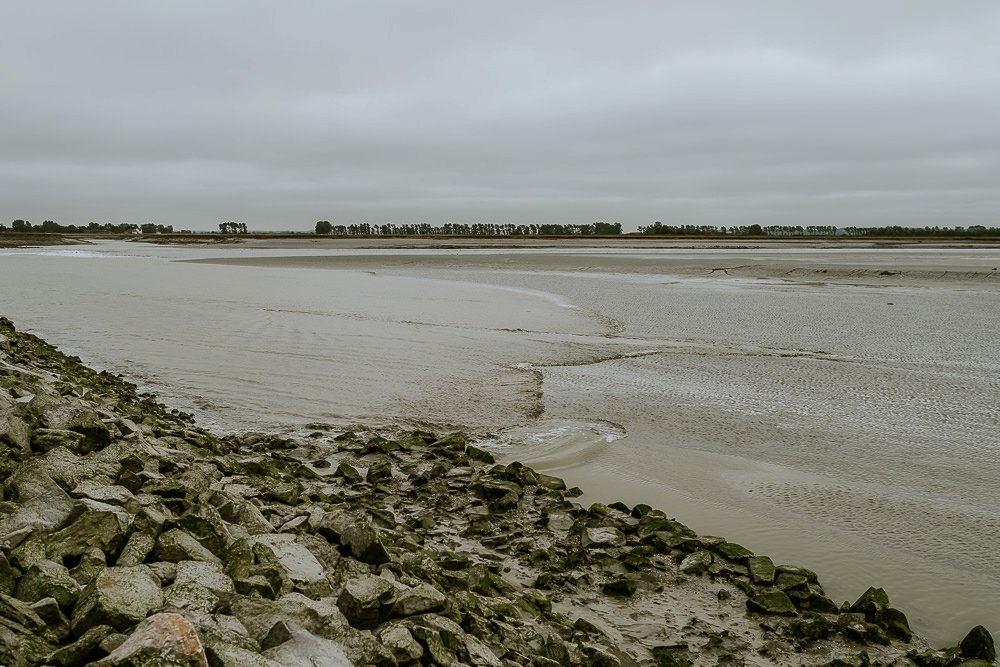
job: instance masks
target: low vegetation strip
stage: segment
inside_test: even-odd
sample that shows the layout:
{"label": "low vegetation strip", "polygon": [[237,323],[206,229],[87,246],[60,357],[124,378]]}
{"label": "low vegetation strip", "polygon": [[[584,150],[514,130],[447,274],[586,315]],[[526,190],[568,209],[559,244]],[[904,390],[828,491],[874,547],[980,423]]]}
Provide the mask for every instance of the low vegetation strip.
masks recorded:
{"label": "low vegetation strip", "polygon": [[94,371],[0,317],[0,665],[11,667],[46,665],[200,665],[244,667],[260,665],[773,665],[985,665],[996,658],[990,634],[979,625],[956,647],[933,651],[911,633],[904,614],[891,606],[883,589],[871,588],[854,603],[835,604],[808,569],[781,565],[721,538],[699,536],[662,511],[643,505],[575,503],[580,491],[518,463],[500,464],[465,434],[312,425],[310,436],[296,439],[258,433],[219,436],[197,427],[188,414],[169,409],[119,376]]}

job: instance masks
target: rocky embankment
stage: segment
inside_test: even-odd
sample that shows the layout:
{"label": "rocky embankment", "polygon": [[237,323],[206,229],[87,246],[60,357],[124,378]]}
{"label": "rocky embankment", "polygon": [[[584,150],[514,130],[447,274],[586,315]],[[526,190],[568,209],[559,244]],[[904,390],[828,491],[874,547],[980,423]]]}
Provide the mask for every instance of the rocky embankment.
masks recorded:
{"label": "rocky embankment", "polygon": [[872,588],[851,605],[828,600],[812,571],[774,563],[724,539],[700,536],[648,505],[579,505],[563,481],[515,463],[501,465],[461,434],[376,431],[359,427],[345,433],[321,426],[301,441],[260,434],[219,437],[195,426],[190,416],[167,409],[119,377],[96,372],[0,319],[0,666],[311,665],[822,665],[984,665],[995,658],[991,636],[979,626],[956,649],[932,650],[911,634],[903,613],[891,607],[883,590]]}

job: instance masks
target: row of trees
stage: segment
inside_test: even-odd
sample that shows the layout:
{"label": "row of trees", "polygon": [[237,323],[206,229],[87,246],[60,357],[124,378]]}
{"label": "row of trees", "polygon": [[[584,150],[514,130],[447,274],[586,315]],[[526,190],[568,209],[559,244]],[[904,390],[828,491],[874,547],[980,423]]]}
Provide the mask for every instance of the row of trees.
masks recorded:
{"label": "row of trees", "polygon": [[[50,220],[34,225],[30,221],[18,219],[12,222],[9,231],[21,233],[80,233],[141,234],[173,233],[173,225],[163,225],[152,223],[141,224],[127,223],[116,224],[91,222],[87,225],[63,225]],[[9,230],[5,225],[0,224],[0,233]]]}
{"label": "row of trees", "polygon": [[[797,226],[764,226],[753,224],[748,226],[668,225],[656,220],[652,225],[639,227],[639,234],[670,236],[756,236],[779,237],[821,236],[878,237],[1000,237],[1000,228],[979,225],[966,227],[905,227],[897,226],[875,227]],[[315,224],[315,233],[319,235],[360,236],[467,236],[490,237],[515,236],[567,236],[622,235],[621,223],[598,222],[578,225],[548,224],[515,225],[511,224],[447,224],[436,226],[429,224],[393,224],[375,225],[367,224],[335,225],[328,221],[320,221]],[[0,232],[43,233],[161,234],[174,232],[173,225],[122,223],[118,224],[91,222],[87,225],[63,225],[50,220],[34,225],[29,221],[20,219],[12,221],[10,228],[0,223]],[[219,231],[223,234],[248,234],[247,223],[231,222],[219,223]]]}
{"label": "row of trees", "polygon": [[966,227],[958,226],[953,228],[947,227],[911,227],[892,226],[873,228],[847,227],[843,230],[845,235],[863,237],[946,237],[963,236],[980,237],[984,236],[993,237],[1000,237],[1000,228],[977,225]]}
{"label": "row of trees", "polygon": [[457,236],[486,236],[490,237],[509,236],[528,236],[549,235],[572,236],[611,235],[622,235],[622,228],[620,223],[597,222],[590,224],[569,225],[557,224],[537,224],[525,225],[503,224],[446,224],[439,226],[427,224],[395,224],[373,225],[368,224],[334,225],[328,221],[318,221],[315,226],[315,233],[321,235],[356,236],[417,236],[434,235]]}
{"label": "row of trees", "polygon": [[788,226],[776,225],[767,227],[756,224],[745,226],[719,227],[707,225],[683,225],[679,226],[665,225],[658,221],[651,225],[639,227],[639,233],[645,235],[690,236],[724,236],[728,235],[745,236],[770,236],[777,237],[800,236],[832,236],[838,234],[838,228],[834,226]]}
{"label": "row of trees", "polygon": [[763,226],[756,224],[745,226],[719,227],[704,225],[687,225],[677,226],[665,225],[658,221],[648,226],[639,227],[639,233],[645,235],[686,236],[756,236],[779,237],[814,236],[887,237],[963,237],[1000,236],[1000,228],[982,226],[958,227],[905,227],[897,226],[875,227],[847,227],[842,229],[835,226]]}
{"label": "row of trees", "polygon": [[232,222],[219,223],[220,234],[247,234],[248,231],[246,223]]}

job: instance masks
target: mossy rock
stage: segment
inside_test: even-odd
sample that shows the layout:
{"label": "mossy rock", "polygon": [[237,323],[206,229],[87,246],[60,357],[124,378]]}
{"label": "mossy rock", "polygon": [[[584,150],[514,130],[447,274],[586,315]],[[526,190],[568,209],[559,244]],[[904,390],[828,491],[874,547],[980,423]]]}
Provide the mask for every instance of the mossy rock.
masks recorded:
{"label": "mossy rock", "polygon": [[997,655],[993,639],[989,631],[983,625],[977,625],[971,630],[961,642],[959,646],[962,656],[966,658],[984,660],[991,662],[996,660]]}
{"label": "mossy rock", "polygon": [[472,445],[468,445],[466,449],[466,454],[471,460],[489,464],[495,463],[495,458],[490,452]]}
{"label": "mossy rock", "polygon": [[750,557],[755,556],[753,552],[739,544],[731,542],[724,542],[715,546],[714,550],[728,560],[741,563],[747,561]]}
{"label": "mossy rock", "polygon": [[763,585],[770,585],[774,582],[776,574],[775,567],[771,559],[767,556],[753,556],[747,559],[747,564],[748,570],[751,580],[755,583]]}
{"label": "mossy rock", "polygon": [[747,607],[752,611],[773,615],[796,615],[797,611],[794,605],[786,593],[782,591],[773,591],[769,592],[761,592],[754,595],[747,600]]}

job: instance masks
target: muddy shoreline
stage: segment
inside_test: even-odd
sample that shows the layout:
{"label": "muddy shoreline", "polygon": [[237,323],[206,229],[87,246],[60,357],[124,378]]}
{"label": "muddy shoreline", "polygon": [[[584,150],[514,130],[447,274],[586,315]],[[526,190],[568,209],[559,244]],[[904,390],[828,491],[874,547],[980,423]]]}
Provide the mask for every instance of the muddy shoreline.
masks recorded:
{"label": "muddy shoreline", "polygon": [[219,437],[195,426],[190,416],[166,408],[122,378],[93,371],[0,318],[0,440],[4,449],[0,517],[0,660],[5,665],[137,664],[150,651],[176,650],[178,664],[297,664],[321,654],[331,664],[613,665],[818,664],[958,665],[990,654],[989,634],[976,629],[961,648],[934,651],[910,634],[904,617],[876,587],[843,606],[827,598],[810,570],[779,565],[721,538],[698,536],[665,513],[645,505],[577,505],[578,490],[516,463],[498,465],[466,435],[355,427],[345,432],[317,423],[308,438],[290,439],[258,433]]}

